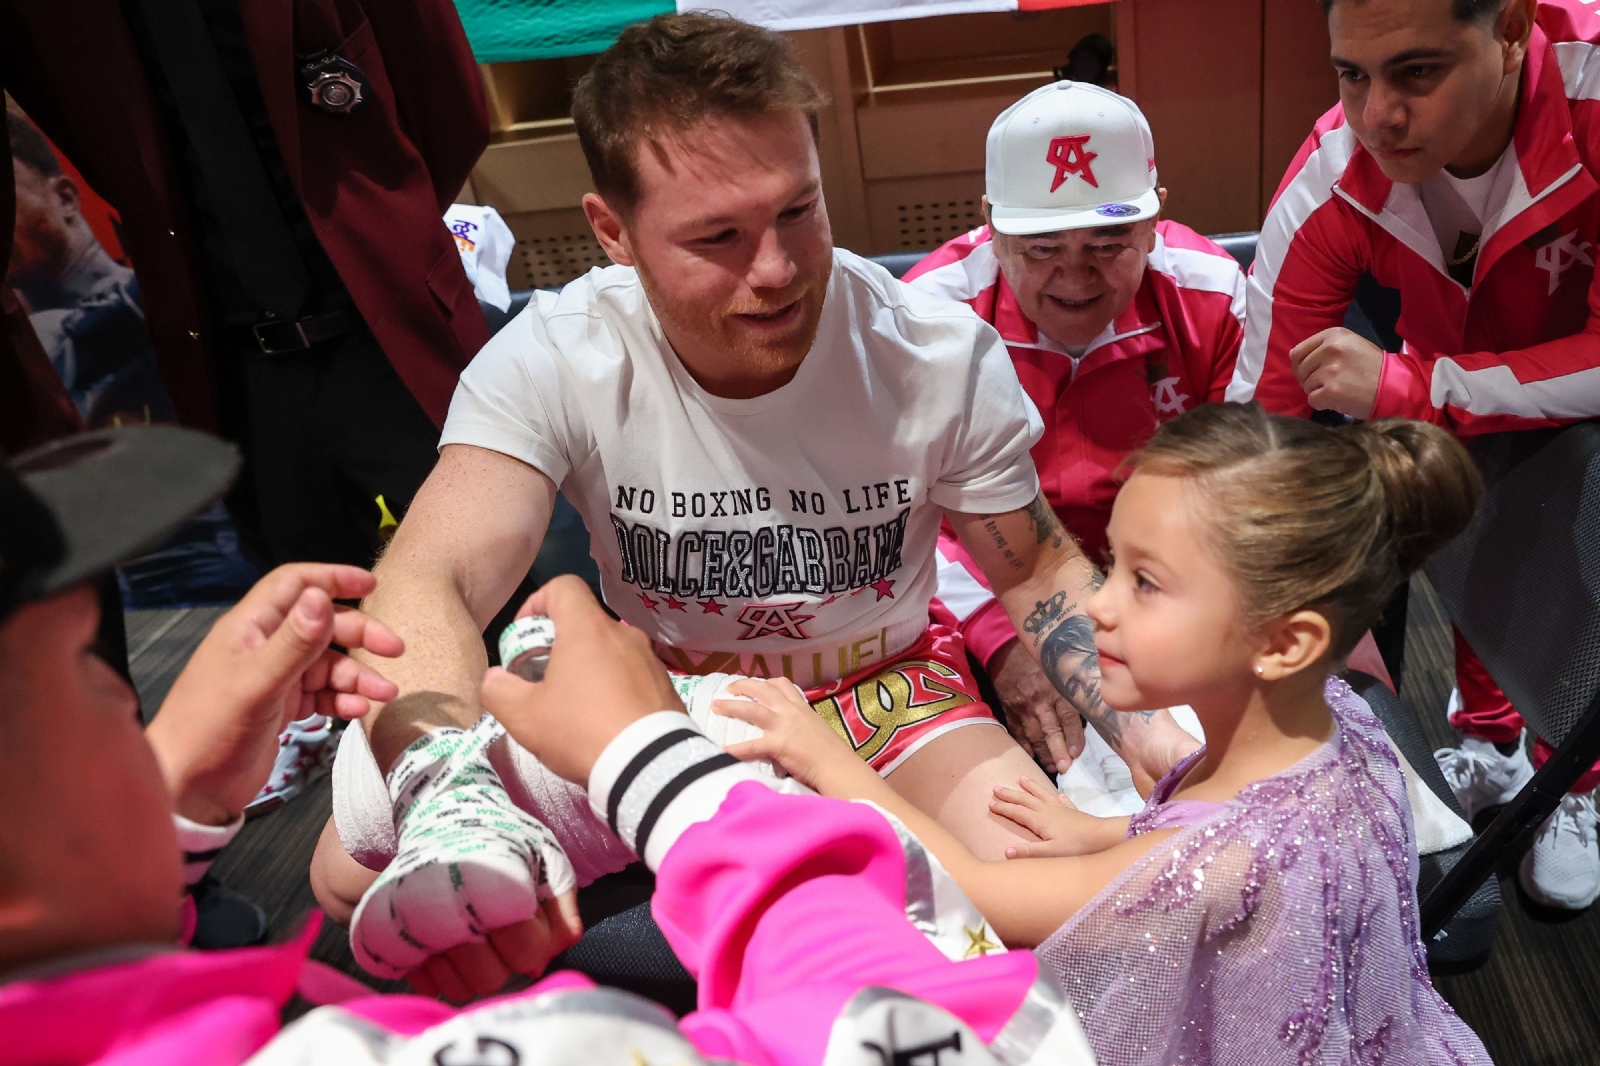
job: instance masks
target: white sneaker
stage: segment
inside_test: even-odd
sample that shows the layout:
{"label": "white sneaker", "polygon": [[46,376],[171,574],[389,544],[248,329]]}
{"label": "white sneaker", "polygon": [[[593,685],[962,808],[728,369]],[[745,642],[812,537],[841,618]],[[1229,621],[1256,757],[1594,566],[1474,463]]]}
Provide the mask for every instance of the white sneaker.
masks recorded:
{"label": "white sneaker", "polygon": [[1534,901],[1548,907],[1570,910],[1581,910],[1591,905],[1600,895],[1600,847],[1597,843],[1597,814],[1594,793],[1565,796],[1556,810],[1544,824],[1530,849],[1520,862],[1519,875],[1523,888]]}
{"label": "white sneaker", "polygon": [[1473,737],[1464,737],[1460,747],[1437,749],[1434,755],[1442,773],[1470,822],[1479,811],[1508,803],[1532,778],[1534,771],[1523,744],[1524,737],[1520,737],[1512,755],[1502,755],[1493,743]]}
{"label": "white sneaker", "polygon": [[246,817],[253,817],[276,810],[331,770],[339,739],[329,718],[318,713],[291,723],[279,737],[279,748],[268,782],[245,809]]}

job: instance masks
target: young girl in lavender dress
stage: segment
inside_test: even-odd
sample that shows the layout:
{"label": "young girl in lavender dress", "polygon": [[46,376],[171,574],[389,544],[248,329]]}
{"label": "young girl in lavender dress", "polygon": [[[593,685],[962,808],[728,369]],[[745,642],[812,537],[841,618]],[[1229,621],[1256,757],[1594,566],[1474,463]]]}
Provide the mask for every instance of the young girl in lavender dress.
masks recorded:
{"label": "young girl in lavender dress", "polygon": [[1462,447],[1437,427],[1398,419],[1332,429],[1230,403],[1203,407],[1166,425],[1131,462],[1108,529],[1115,561],[1090,603],[1105,703],[1128,714],[1185,703],[1198,712],[1208,743],[1159,783],[1146,809],[1131,818],[1100,819],[1076,811],[1060,797],[1000,789],[993,810],[1041,836],[1024,857],[985,863],[885,786],[787,683],[739,681],[715,710],[763,729],[761,737],[728,749],[742,758],[770,758],[825,795],[871,800],[900,818],[930,848],[1009,946],[1033,946],[1073,1000],[1102,1064],[1488,1063],[1483,1045],[1430,985],[1417,915],[1417,862],[1403,777],[1380,722],[1334,673],[1401,581],[1467,524],[1482,487]]}

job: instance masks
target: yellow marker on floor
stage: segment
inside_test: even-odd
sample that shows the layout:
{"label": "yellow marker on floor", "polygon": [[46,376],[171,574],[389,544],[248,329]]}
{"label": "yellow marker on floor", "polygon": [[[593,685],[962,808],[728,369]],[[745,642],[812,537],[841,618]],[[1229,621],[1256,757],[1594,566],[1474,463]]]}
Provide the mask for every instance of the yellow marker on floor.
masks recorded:
{"label": "yellow marker on floor", "polygon": [[399,524],[387,507],[384,497],[381,493],[375,499],[380,515],[378,526],[379,539],[385,542],[392,537]]}

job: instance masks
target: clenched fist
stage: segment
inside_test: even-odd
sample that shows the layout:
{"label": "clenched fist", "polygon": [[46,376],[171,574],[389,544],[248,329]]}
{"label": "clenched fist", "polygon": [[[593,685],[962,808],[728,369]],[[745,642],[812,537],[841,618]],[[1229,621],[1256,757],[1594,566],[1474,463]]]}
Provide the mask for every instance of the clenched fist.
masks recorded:
{"label": "clenched fist", "polygon": [[1358,419],[1370,419],[1374,406],[1386,352],[1345,327],[1335,327],[1317,333],[1295,346],[1289,353],[1295,375],[1306,391],[1308,401],[1314,409],[1333,410]]}

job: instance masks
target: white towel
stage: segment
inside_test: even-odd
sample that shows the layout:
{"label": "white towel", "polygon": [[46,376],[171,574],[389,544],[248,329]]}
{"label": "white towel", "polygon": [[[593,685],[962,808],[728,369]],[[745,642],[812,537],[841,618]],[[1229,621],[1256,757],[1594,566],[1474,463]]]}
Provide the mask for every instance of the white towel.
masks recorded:
{"label": "white towel", "polygon": [[[1127,816],[1138,812],[1146,805],[1135,789],[1127,765],[1092,728],[1085,728],[1085,750],[1065,773],[1057,776],[1058,789],[1081,810],[1102,817]],[[1406,783],[1419,856],[1450,849],[1472,838],[1472,828],[1451,810],[1424,782],[1386,735],[1399,760]],[[1204,734],[1195,712],[1187,706],[1170,708],[1175,721],[1190,734],[1203,742]]]}
{"label": "white towel", "polygon": [[516,242],[508,226],[493,207],[473,205],[453,204],[445,213],[444,220],[455,239],[467,277],[472,282],[477,298],[503,312],[509,309],[511,300],[506,275],[507,267]]}

